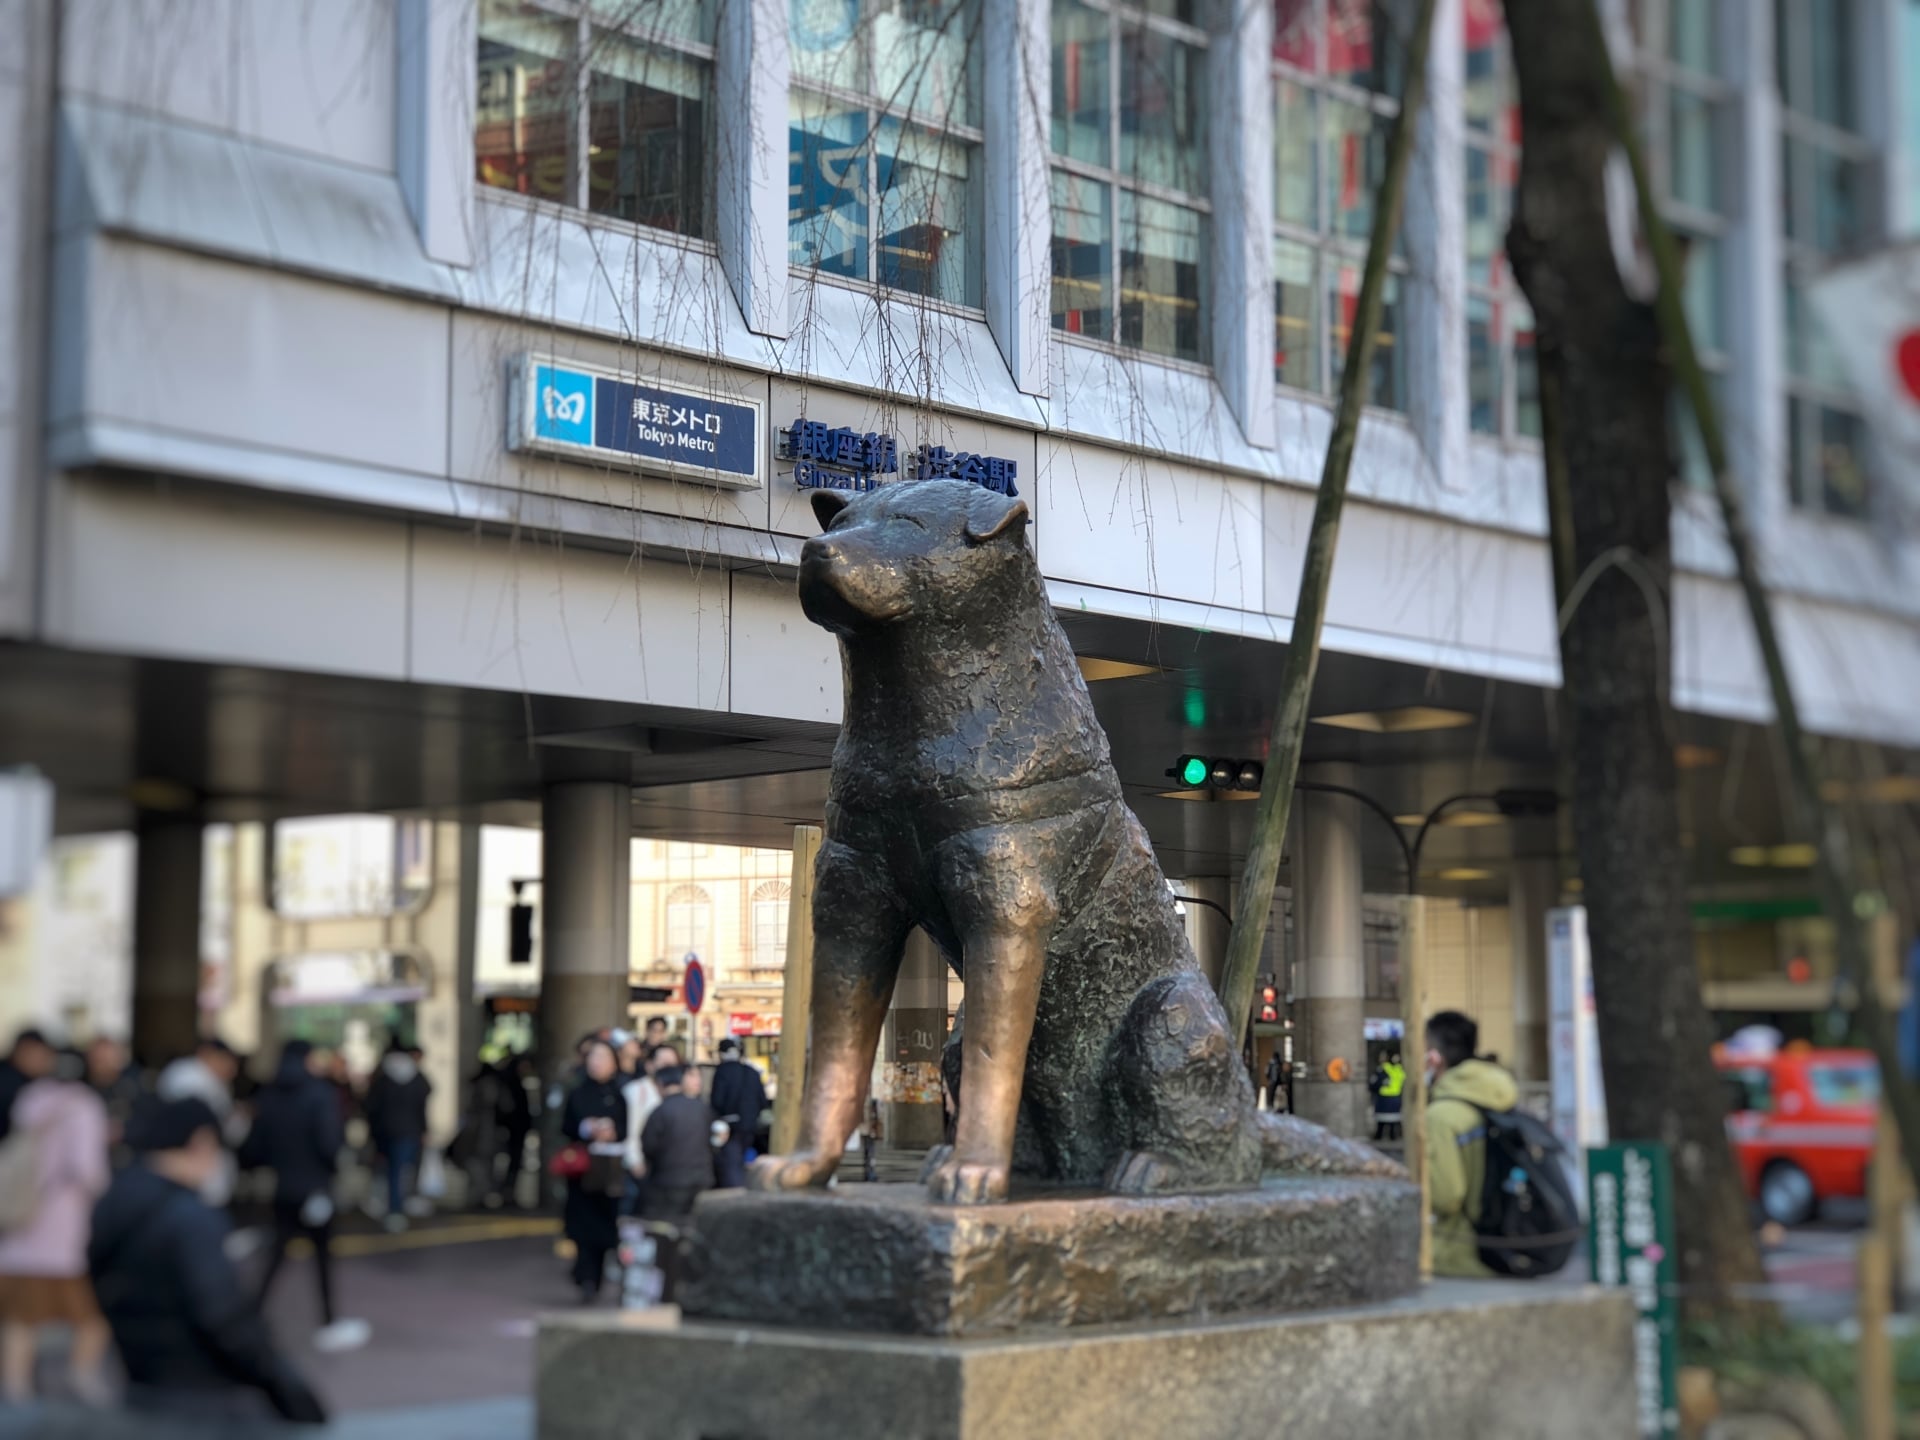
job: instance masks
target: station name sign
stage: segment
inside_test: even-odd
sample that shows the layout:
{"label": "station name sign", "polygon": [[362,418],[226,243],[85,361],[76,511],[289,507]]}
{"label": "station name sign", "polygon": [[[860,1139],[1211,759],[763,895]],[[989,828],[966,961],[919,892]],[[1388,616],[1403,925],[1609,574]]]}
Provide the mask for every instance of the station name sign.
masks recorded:
{"label": "station name sign", "polygon": [[528,354],[515,359],[510,390],[510,450],[661,474],[727,488],[758,489],[762,484],[761,403],[626,377],[589,366]]}
{"label": "station name sign", "polygon": [[[799,488],[867,492],[887,483],[887,477],[900,474],[903,467],[894,436],[829,426],[822,422],[797,419],[791,426],[777,431],[780,459],[794,462],[793,479]],[[1016,460],[951,450],[944,446],[923,445],[906,458],[906,472],[912,479],[952,478],[966,481],[1010,497],[1018,497]]]}

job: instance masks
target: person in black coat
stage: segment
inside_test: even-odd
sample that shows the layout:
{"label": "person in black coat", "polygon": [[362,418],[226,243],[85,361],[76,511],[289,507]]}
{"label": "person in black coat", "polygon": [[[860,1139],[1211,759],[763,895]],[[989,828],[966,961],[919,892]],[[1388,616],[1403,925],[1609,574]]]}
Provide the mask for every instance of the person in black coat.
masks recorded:
{"label": "person in black coat", "polygon": [[364,1110],[370,1136],[385,1165],[388,1197],[387,1227],[392,1230],[405,1229],[408,1182],[417,1172],[428,1127],[427,1116],[432,1087],[420,1068],[420,1052],[394,1041],[369,1085]]}
{"label": "person in black coat", "polygon": [[211,1429],[280,1417],[298,1424],[325,1424],[326,1411],[294,1367],[274,1349],[254,1299],[243,1288],[224,1247],[229,1221],[199,1198],[199,1191],[222,1177],[225,1161],[218,1118],[202,1099],[142,1099],[130,1115],[127,1138],[136,1161],[118,1173],[93,1211],[88,1256],[93,1293],[112,1330],[128,1380],[127,1404],[151,1416],[170,1415]]}
{"label": "person in black coat", "polygon": [[564,1221],[565,1236],[576,1246],[572,1277],[584,1303],[591,1303],[599,1294],[607,1255],[618,1246],[617,1212],[625,1180],[622,1164],[629,1117],[616,1052],[606,1041],[595,1039],[585,1047],[583,1080],[567,1095],[562,1114],[562,1132],[566,1143],[583,1145],[589,1154],[586,1172],[568,1177]]}
{"label": "person in black coat", "polygon": [[730,1128],[729,1139],[715,1154],[716,1183],[719,1188],[741,1188],[745,1185],[746,1152],[756,1132],[759,1115],[766,1102],[764,1084],[757,1069],[741,1060],[739,1042],[730,1037],[719,1044],[720,1062],[716,1068],[711,1089],[711,1108]]}
{"label": "person in black coat", "polygon": [[312,1048],[307,1040],[293,1039],[284,1046],[276,1076],[257,1098],[254,1123],[241,1150],[240,1163],[247,1167],[271,1167],[276,1177],[273,1205],[273,1235],[259,1291],[262,1306],[293,1236],[304,1235],[313,1247],[323,1326],[314,1339],[324,1349],[348,1348],[365,1340],[364,1322],[336,1320],[333,1299],[330,1242],[334,1212],[332,1188],[344,1134],[337,1100],[327,1083],[309,1070]]}
{"label": "person in black coat", "polygon": [[641,1217],[652,1220],[673,1219],[690,1214],[697,1195],[715,1187],[714,1111],[699,1095],[698,1071],[665,1066],[653,1076],[664,1097],[644,1125],[640,1144],[648,1175],[641,1206]]}

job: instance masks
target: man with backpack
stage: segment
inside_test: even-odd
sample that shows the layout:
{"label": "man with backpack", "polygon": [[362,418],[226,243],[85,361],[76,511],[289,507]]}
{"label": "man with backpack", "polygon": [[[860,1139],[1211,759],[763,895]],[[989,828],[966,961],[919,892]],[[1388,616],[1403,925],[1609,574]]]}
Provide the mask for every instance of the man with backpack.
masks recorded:
{"label": "man with backpack", "polygon": [[[1578,1230],[1577,1213],[1567,1214],[1572,1202],[1557,1142],[1532,1116],[1516,1111],[1519,1089],[1511,1073],[1477,1055],[1478,1023],[1458,1011],[1445,1011],[1432,1016],[1426,1026],[1427,1064],[1431,1092],[1426,1114],[1426,1140],[1433,1233],[1433,1267],[1435,1275],[1461,1277],[1550,1273],[1564,1264]],[[1486,1193],[1490,1142],[1499,1145],[1505,1185],[1490,1208]],[[1521,1203],[1521,1214],[1506,1214],[1508,1196]],[[1520,1243],[1502,1248],[1490,1241],[1515,1238]],[[1557,1240],[1567,1225],[1573,1228],[1573,1238]],[[1528,1144],[1539,1164],[1525,1160]],[[1491,1268],[1489,1257],[1501,1260],[1501,1270]]]}

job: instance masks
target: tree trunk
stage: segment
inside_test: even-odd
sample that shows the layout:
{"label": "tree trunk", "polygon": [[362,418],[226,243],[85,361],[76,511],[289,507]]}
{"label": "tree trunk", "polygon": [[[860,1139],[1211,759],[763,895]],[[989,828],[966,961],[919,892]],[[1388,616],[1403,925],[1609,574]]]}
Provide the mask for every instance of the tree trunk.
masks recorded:
{"label": "tree trunk", "polygon": [[1607,102],[1591,47],[1590,0],[1505,0],[1520,93],[1523,151],[1508,248],[1514,271],[1534,310],[1542,386],[1558,393],[1560,424],[1544,438],[1566,466],[1575,581],[1561,630],[1563,684],[1574,778],[1573,813],[1591,944],[1597,1020],[1611,1131],[1620,1137],[1663,1141],[1672,1153],[1680,1276],[1689,1313],[1727,1308],[1732,1288],[1763,1279],[1725,1134],[1720,1085],[1710,1056],[1713,1035],[1694,960],[1669,711],[1671,562],[1669,489],[1676,470],[1667,420],[1670,378],[1654,310],[1627,293],[1609,239],[1604,174],[1612,143]]}

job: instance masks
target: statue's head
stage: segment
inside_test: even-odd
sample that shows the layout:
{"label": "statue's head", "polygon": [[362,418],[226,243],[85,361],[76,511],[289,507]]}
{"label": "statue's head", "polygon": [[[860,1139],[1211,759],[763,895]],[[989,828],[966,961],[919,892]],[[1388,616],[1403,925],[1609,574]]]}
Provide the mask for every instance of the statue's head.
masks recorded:
{"label": "statue's head", "polygon": [[856,637],[915,620],[955,619],[981,614],[996,596],[1013,603],[1015,577],[1034,565],[1024,540],[1029,513],[1025,503],[956,479],[931,479],[891,483],[860,495],[817,489],[810,498],[824,533],[807,541],[802,550],[798,590],[807,618],[843,636]]}

